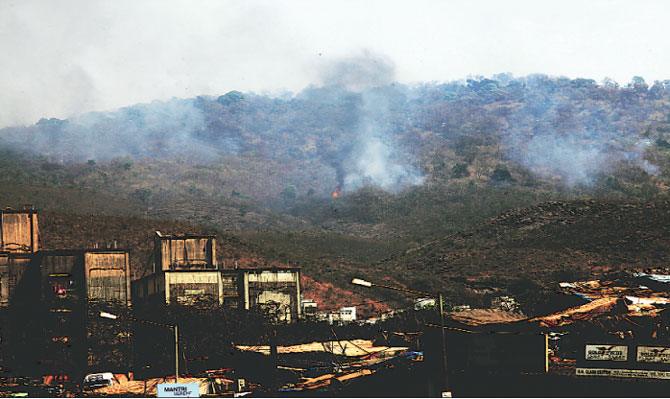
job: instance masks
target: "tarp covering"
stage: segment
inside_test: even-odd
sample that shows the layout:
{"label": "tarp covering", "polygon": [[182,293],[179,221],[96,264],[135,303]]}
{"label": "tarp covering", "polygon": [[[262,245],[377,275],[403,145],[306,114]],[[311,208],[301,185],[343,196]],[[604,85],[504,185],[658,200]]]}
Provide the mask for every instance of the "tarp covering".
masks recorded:
{"label": "tarp covering", "polygon": [[[290,346],[277,346],[277,354],[299,353],[308,352],[326,352],[346,356],[361,356],[382,351],[389,355],[403,352],[408,350],[408,347],[373,346],[373,340],[358,339],[350,340],[315,342]],[[236,345],[235,347],[242,351],[251,351],[261,353],[265,355],[270,355],[270,346],[254,346]]]}
{"label": "tarp covering", "polygon": [[657,316],[657,314],[664,310],[666,305],[670,304],[670,299],[663,297],[645,297],[626,296],[622,297],[609,297],[601,298],[580,306],[571,308],[561,312],[546,316],[539,317],[528,320],[534,322],[539,321],[541,326],[548,327],[555,327],[570,324],[579,320],[588,320],[606,314],[613,314],[613,311],[617,305],[621,305],[619,313],[628,316]]}
{"label": "tarp covering", "polygon": [[664,310],[666,305],[670,303],[670,299],[662,297],[643,297],[625,296],[625,303],[631,316],[652,316]]}
{"label": "tarp covering", "polygon": [[302,377],[303,381],[295,384],[291,384],[279,390],[281,392],[312,390],[327,387],[334,382],[339,383],[344,383],[354,379],[370,375],[388,368],[393,368],[403,361],[423,361],[423,352],[407,351],[396,356],[385,358],[381,358],[375,354],[368,355],[361,360],[355,360],[346,364],[330,370],[321,375],[310,378]]}
{"label": "tarp covering", "polygon": [[366,369],[342,373],[338,375],[334,374],[325,374],[315,378],[308,379],[298,384],[292,389],[284,389],[285,391],[294,390],[311,390],[324,387],[330,385],[333,380],[336,380],[340,382],[363,376],[372,374],[373,371]]}
{"label": "tarp covering", "polygon": [[579,320],[587,320],[612,311],[615,307],[620,298],[616,297],[607,297],[605,298],[601,298],[580,306],[571,308],[555,314],[530,319],[531,322],[540,322],[540,325],[546,327],[554,327],[561,326],[573,323]]}
{"label": "tarp covering", "polygon": [[498,309],[473,309],[473,310],[457,312],[451,312],[447,315],[452,319],[461,323],[474,326],[497,323],[507,323],[525,320],[527,317],[522,314]]}
{"label": "tarp covering", "polygon": [[648,289],[642,289],[636,285],[635,287],[626,286],[625,282],[621,281],[609,281],[591,280],[589,281],[567,283],[565,282],[559,283],[560,290],[564,293],[577,295],[589,301],[603,298],[620,297],[624,295],[641,295],[643,296],[652,295],[652,291]]}

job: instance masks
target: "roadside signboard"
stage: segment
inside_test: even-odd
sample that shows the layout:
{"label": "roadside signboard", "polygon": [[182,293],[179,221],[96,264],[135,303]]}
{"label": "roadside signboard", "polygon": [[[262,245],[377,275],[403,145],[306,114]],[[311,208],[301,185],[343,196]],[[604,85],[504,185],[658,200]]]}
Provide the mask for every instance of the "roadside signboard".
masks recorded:
{"label": "roadside signboard", "polygon": [[648,370],[615,369],[593,368],[576,368],[576,375],[581,376],[594,376],[617,377],[643,378],[666,379],[670,379],[670,372],[666,371]]}
{"label": "roadside signboard", "polygon": [[639,346],[637,349],[637,362],[644,363],[670,363],[670,347],[663,347]]}
{"label": "roadside signboard", "polygon": [[628,347],[620,345],[586,345],[585,360],[617,361],[622,361],[624,362],[628,360]]}
{"label": "roadside signboard", "polygon": [[670,380],[670,347],[660,346],[642,345],[613,343],[606,344],[586,344],[583,358],[577,360],[576,369],[576,375],[582,376],[645,378]]}
{"label": "roadside signboard", "polygon": [[157,384],[157,397],[176,398],[182,398],[199,397],[199,383],[194,383],[172,384]]}

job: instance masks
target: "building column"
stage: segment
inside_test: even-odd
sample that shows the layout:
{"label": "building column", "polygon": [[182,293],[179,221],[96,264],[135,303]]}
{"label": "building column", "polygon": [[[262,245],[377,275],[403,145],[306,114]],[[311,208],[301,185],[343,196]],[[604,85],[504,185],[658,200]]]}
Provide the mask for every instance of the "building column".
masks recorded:
{"label": "building column", "polygon": [[301,319],[302,317],[301,295],[300,278],[300,270],[297,270],[295,274],[296,274],[296,280],[297,300],[297,320]]}
{"label": "building column", "polygon": [[218,296],[219,304],[223,304],[224,299],[223,292],[223,272],[219,271],[217,274],[218,292]]}
{"label": "building column", "polygon": [[168,272],[164,272],[165,280],[165,288],[164,286],[165,294],[165,299],[167,304],[170,304],[170,273]]}
{"label": "building column", "polygon": [[243,274],[243,283],[244,296],[243,301],[244,299],[244,307],[245,311],[250,309],[249,288],[249,273],[245,271],[241,273]]}
{"label": "building column", "polygon": [[7,273],[5,274],[0,274],[0,305],[2,305],[2,303],[8,303],[9,299],[9,274]]}

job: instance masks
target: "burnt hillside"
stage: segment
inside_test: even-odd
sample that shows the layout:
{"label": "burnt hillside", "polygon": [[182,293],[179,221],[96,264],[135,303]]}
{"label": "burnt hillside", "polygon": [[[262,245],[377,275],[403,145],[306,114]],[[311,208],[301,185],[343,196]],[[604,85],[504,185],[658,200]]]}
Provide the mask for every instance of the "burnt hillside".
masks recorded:
{"label": "burnt hillside", "polygon": [[[384,290],[361,290],[350,285],[351,278],[357,276],[433,292],[445,292],[452,303],[470,303],[476,306],[486,306],[486,294],[511,294],[526,302],[546,300],[553,290],[552,283],[568,280],[598,278],[606,274],[665,267],[670,263],[670,256],[665,249],[670,245],[670,232],[665,228],[670,222],[670,200],[642,201],[580,200],[567,202],[553,201],[526,208],[517,208],[423,245],[393,254],[392,245],[372,250],[381,244],[378,240],[344,239],[348,236],[327,235],[316,237],[316,241],[297,241],[296,248],[306,245],[301,251],[292,252],[290,246],[278,252],[271,236],[265,236],[265,240],[251,240],[192,223],[135,217],[87,216],[40,212],[41,241],[45,249],[103,247],[111,245],[115,239],[119,248],[128,248],[131,258],[131,266],[135,279],[147,273],[155,230],[167,233],[217,234],[217,260],[231,266],[236,259],[241,267],[280,266],[289,263],[303,267],[304,296],[318,301],[322,310],[356,303],[373,312],[411,298]],[[316,247],[323,240],[349,246],[350,251]],[[366,262],[362,254],[377,252]],[[308,236],[297,234],[291,240],[302,240]],[[336,256],[339,252],[350,256]]]}
{"label": "burnt hillside", "polygon": [[670,200],[659,200],[650,202],[581,200],[568,202],[554,201],[523,209],[515,209],[427,244],[406,251],[379,262],[372,272],[383,279],[405,282],[409,286],[431,290],[442,290],[453,293],[458,291],[457,287],[488,286],[513,290],[522,281],[537,288],[550,287],[549,283],[580,278],[597,278],[605,273],[669,267],[670,255],[667,250],[670,245],[670,233],[667,229],[670,219]]}

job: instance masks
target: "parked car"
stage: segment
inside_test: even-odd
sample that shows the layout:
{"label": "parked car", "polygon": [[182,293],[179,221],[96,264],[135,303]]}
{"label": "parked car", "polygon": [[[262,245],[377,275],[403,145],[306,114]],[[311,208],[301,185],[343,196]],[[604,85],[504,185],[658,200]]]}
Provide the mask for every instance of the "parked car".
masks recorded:
{"label": "parked car", "polygon": [[119,382],[112,372],[104,372],[102,373],[94,373],[86,375],[84,379],[83,389],[86,391],[94,390],[99,388],[106,387],[119,384]]}

